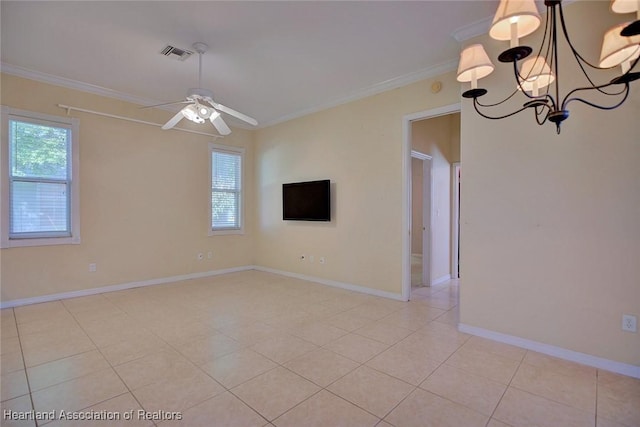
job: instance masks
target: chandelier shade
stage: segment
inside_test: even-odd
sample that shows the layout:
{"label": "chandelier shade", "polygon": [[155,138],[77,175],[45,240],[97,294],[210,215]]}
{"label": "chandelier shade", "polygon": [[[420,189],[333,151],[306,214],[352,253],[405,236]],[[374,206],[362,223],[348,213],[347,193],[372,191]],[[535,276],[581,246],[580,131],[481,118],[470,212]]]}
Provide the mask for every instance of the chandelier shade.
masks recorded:
{"label": "chandelier shade", "polygon": [[640,0],[612,0],[611,5],[611,10],[615,13],[623,14],[630,13],[636,13],[636,20],[626,25],[626,27],[622,30],[621,34],[624,36],[629,36],[640,35]]}
{"label": "chandelier shade", "polygon": [[458,68],[457,76],[457,80],[461,82],[471,82],[475,78],[476,80],[487,76],[494,70],[494,66],[484,48],[481,44],[474,44],[464,49],[461,53],[461,57]]}
{"label": "chandelier shade", "polygon": [[639,12],[639,4],[638,0],[613,0],[611,3],[611,9],[613,12],[621,14]]}
{"label": "chandelier shade", "polygon": [[626,27],[628,23],[618,25],[606,32],[603,41],[599,66],[605,68],[611,68],[633,60],[640,55],[640,36],[626,37],[620,35],[622,29]]}
{"label": "chandelier shade", "polygon": [[493,39],[502,41],[511,40],[515,36],[516,40],[532,33],[539,27],[541,20],[536,6],[534,0],[506,0],[501,1],[492,23],[489,34]]}
{"label": "chandelier shade", "polygon": [[544,57],[538,56],[529,58],[523,62],[520,72],[520,83],[519,87],[523,90],[530,92],[533,92],[533,96],[538,96],[538,90],[542,89],[550,85],[555,79],[555,77]]}

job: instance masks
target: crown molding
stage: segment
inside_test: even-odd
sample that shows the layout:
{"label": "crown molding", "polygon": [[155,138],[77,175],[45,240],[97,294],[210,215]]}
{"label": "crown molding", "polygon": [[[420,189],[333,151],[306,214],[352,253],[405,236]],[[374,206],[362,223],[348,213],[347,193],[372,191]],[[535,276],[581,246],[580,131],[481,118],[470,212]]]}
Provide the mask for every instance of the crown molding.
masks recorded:
{"label": "crown molding", "polygon": [[[265,122],[256,127],[250,127],[234,121],[235,126],[246,129],[258,129],[267,127],[324,110],[404,86],[426,79],[441,75],[456,69],[458,60],[454,59],[446,62],[381,82],[355,91],[348,95]],[[17,66],[0,61],[0,72],[63,87],[69,88],[133,103],[139,105],[152,105],[159,102],[156,100],[139,97],[102,87]],[[158,108],[173,111],[170,107],[157,107]]]}
{"label": "crown molding", "polygon": [[341,105],[364,98],[420,81],[447,73],[456,69],[458,64],[458,59],[453,59],[443,63],[410,73],[378,83],[372,85],[353,92],[346,96],[342,97],[304,109],[300,111],[277,118],[261,124],[258,128],[263,128],[271,126]]}
{"label": "crown molding", "polygon": [[[451,35],[457,42],[461,43],[470,39],[483,35],[488,34],[490,28],[493,20],[493,16],[491,16],[462,27],[455,30]],[[575,2],[579,0],[563,0],[563,7]],[[546,7],[543,5],[539,6],[540,14],[546,14]]]}
{"label": "crown molding", "polygon": [[452,37],[458,42],[461,43],[472,38],[482,35],[487,34],[490,28],[492,21],[493,17],[487,17],[487,18],[474,22],[470,24],[457,29],[452,33]]}
{"label": "crown molding", "polygon": [[[73,89],[132,103],[139,105],[152,105],[159,102],[155,100],[136,96],[95,85],[42,72],[14,65],[4,62],[0,62],[0,71],[7,74],[29,79],[67,88]],[[168,109],[169,112],[174,110]],[[166,109],[161,107],[156,108]]]}

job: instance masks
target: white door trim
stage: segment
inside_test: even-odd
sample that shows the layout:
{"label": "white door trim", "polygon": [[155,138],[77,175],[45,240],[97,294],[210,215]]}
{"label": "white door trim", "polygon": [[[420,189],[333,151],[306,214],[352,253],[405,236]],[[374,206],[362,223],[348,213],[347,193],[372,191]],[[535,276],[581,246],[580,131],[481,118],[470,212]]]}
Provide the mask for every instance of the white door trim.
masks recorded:
{"label": "white door trim", "polygon": [[402,192],[402,259],[403,265],[402,280],[402,298],[405,302],[409,300],[411,291],[411,241],[410,237],[411,229],[411,199],[410,195],[411,169],[411,142],[412,138],[411,125],[412,121],[436,117],[453,113],[460,112],[461,107],[460,103],[450,105],[414,113],[403,116],[402,120],[403,132],[403,144],[402,173],[403,177]]}
{"label": "white door trim", "polygon": [[[433,181],[432,178],[432,156],[423,153],[415,150],[411,150],[411,157],[422,161],[422,174],[423,178],[422,187],[422,222],[423,226],[422,237],[422,271],[421,284],[431,286],[433,281],[432,273],[432,256],[433,252],[432,241],[433,219],[432,210]],[[413,225],[411,225],[409,230],[413,230]],[[413,215],[410,221],[413,222]],[[413,195],[413,189],[410,194]]]}
{"label": "white door trim", "polygon": [[460,178],[459,173],[461,166],[461,162],[455,162],[451,164],[452,178],[452,198],[451,221],[451,231],[452,235],[451,240],[451,278],[455,279],[459,278],[459,264],[458,260],[459,254],[459,227],[460,213],[459,192]]}

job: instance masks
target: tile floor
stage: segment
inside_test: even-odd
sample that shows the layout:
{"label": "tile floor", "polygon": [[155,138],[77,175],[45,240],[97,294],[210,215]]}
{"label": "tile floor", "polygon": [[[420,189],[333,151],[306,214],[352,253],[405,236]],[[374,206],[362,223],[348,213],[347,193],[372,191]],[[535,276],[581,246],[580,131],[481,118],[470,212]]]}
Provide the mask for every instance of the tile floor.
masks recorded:
{"label": "tile floor", "polygon": [[[457,283],[415,290],[412,301],[405,303],[359,294],[273,274],[250,271],[228,275],[1,310],[1,411],[48,413],[121,417],[120,421],[44,420],[39,425],[208,426],[389,426],[482,427],[570,426],[640,427],[640,381],[457,332]],[[4,420],[2,426],[35,425],[35,421]],[[181,413],[182,420],[167,420],[173,411]],[[133,411],[131,422],[122,418]]]}

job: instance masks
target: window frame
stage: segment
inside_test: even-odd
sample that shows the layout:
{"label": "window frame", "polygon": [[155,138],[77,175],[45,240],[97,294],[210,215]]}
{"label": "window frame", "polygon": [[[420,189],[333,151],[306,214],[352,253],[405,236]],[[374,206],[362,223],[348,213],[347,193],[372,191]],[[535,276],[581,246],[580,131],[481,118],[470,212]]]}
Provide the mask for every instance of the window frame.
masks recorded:
{"label": "window frame", "polygon": [[[0,172],[2,176],[2,185],[0,191],[0,210],[2,217],[0,224],[0,248],[77,244],[81,243],[80,234],[79,164],[79,119],[56,116],[1,106],[0,130],[2,137],[0,163]],[[12,235],[10,230],[11,200],[10,184],[12,179],[9,154],[10,132],[9,121],[12,120],[49,126],[67,128],[71,132],[70,145],[68,152],[67,177],[65,181],[69,194],[67,217],[69,232],[62,236],[57,232],[28,233]],[[36,180],[33,182],[49,182],[60,181],[53,179]]]}
{"label": "window frame", "polygon": [[[208,236],[223,235],[244,234],[244,225],[245,221],[244,208],[244,196],[245,152],[245,148],[221,145],[213,143],[209,143],[209,163],[208,186]],[[213,228],[213,193],[214,191],[212,183],[213,179],[213,153],[231,154],[240,156],[240,171],[239,175],[240,179],[238,194],[238,205],[239,227],[227,227]]]}

